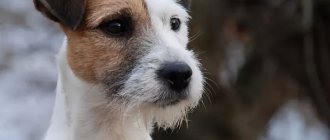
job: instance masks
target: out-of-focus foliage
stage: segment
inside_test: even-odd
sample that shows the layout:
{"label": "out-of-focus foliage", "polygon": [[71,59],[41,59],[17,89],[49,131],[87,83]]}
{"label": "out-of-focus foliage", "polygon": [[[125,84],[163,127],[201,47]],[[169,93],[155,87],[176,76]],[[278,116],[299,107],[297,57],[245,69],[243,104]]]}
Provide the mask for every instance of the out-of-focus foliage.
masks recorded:
{"label": "out-of-focus foliage", "polygon": [[[330,93],[330,49],[330,2],[326,0],[193,0],[192,8],[191,37],[190,45],[199,55],[204,67],[204,72],[207,77],[207,89],[202,103],[197,110],[190,114],[188,127],[184,124],[180,129],[165,131],[156,131],[154,136],[155,140],[280,140],[326,140],[330,139],[327,126],[330,122]],[[55,55],[61,44],[62,35],[54,24],[42,17],[33,7],[32,0],[9,0],[0,2],[0,140],[36,140],[41,139],[49,122],[55,92],[56,72]]]}
{"label": "out-of-focus foliage", "polygon": [[[180,130],[163,134],[160,139],[205,140],[216,140],[223,139],[227,140],[284,139],[289,140],[300,139],[329,139],[327,125],[330,120],[329,112],[330,102],[330,79],[329,75],[330,67],[330,10],[330,2],[325,0],[207,0],[199,1],[195,0],[193,5],[192,14],[192,41],[191,46],[199,50],[209,80],[208,93],[204,101],[205,107],[201,106],[199,110],[191,115],[192,118],[187,131],[184,127]],[[290,117],[289,112],[286,116],[284,110],[290,110],[299,114]],[[290,120],[285,124],[280,127],[276,128],[284,120]],[[300,124],[295,124],[296,120],[301,120]],[[318,121],[318,116],[322,121]],[[299,128],[304,130],[299,132]]]}

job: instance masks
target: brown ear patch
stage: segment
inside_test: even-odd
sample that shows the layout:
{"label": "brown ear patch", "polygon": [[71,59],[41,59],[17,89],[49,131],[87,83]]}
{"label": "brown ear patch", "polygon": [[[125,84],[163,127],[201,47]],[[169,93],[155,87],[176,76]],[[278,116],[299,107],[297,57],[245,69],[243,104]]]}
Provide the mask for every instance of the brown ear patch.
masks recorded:
{"label": "brown ear patch", "polygon": [[86,0],[34,0],[35,7],[41,12],[49,18],[54,21],[59,22],[68,27],[74,30],[79,26],[83,19],[85,11],[86,5]]}
{"label": "brown ear patch", "polygon": [[43,15],[56,22],[59,22],[59,20],[49,12],[49,10],[42,5],[44,4],[41,4],[39,0],[33,0],[34,4],[36,9],[42,13]]}
{"label": "brown ear patch", "polygon": [[[144,2],[144,0],[88,0],[86,9],[85,18],[81,26],[76,30],[71,30],[62,25],[62,27],[68,38],[68,43],[67,56],[69,65],[77,77],[85,81],[93,83],[101,83],[112,86],[119,82],[124,80],[133,68],[141,53],[145,47],[142,46],[144,41],[143,39],[146,35],[145,30],[149,28],[150,22],[148,11]],[[127,38],[121,38],[108,36],[96,27],[106,21],[117,17],[123,9],[129,12],[133,21],[134,26],[134,30],[131,37]]]}

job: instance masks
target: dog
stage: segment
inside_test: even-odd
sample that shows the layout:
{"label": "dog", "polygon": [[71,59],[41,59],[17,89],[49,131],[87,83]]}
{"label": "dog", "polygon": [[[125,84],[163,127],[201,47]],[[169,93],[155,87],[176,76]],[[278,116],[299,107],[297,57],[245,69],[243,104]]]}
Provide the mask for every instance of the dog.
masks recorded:
{"label": "dog", "polygon": [[190,17],[187,11],[190,4],[189,0],[178,1],[174,0],[34,0],[35,7],[48,18],[58,23],[66,37],[60,52],[57,57],[59,73],[55,106],[50,126],[44,140],[151,140],[151,134],[154,127],[167,129],[176,127],[186,120],[187,113],[197,106],[202,96],[204,81],[203,75],[200,69],[200,65],[193,51],[186,48],[189,41],[188,34],[188,24]]}

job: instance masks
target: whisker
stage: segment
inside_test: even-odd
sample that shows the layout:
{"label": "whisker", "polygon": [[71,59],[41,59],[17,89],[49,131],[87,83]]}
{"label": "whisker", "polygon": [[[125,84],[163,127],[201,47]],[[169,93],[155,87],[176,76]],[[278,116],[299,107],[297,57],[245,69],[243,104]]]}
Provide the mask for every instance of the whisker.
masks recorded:
{"label": "whisker", "polygon": [[199,37],[201,36],[201,32],[200,31],[194,34],[194,35],[189,38],[189,42],[193,42],[194,41]]}

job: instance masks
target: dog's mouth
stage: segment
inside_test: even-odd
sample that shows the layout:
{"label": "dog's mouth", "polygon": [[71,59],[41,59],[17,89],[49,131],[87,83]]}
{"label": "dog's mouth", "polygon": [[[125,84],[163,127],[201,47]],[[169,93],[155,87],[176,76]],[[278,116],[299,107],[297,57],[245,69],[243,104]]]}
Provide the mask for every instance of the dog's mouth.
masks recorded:
{"label": "dog's mouth", "polygon": [[171,106],[175,105],[181,102],[182,101],[187,99],[189,94],[188,91],[184,91],[180,92],[170,91],[171,92],[166,92],[162,93],[160,97],[155,101],[152,103],[155,104],[160,107],[164,107]]}

